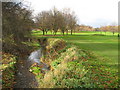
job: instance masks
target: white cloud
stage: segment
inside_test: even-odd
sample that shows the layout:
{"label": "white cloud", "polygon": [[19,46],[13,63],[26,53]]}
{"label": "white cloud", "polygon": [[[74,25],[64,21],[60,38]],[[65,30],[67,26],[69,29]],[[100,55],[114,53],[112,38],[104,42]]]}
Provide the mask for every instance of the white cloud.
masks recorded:
{"label": "white cloud", "polygon": [[117,22],[118,20],[118,1],[120,0],[24,0],[27,1],[31,2],[31,7],[35,10],[34,13],[35,14],[36,14],[44,10],[48,10],[54,7],[54,6],[59,9],[67,8],[71,8],[71,10],[75,11],[76,14],[79,19],[81,25],[82,24],[91,25],[95,27],[100,26],[105,24],[108,25],[106,24],[111,24],[113,22]]}

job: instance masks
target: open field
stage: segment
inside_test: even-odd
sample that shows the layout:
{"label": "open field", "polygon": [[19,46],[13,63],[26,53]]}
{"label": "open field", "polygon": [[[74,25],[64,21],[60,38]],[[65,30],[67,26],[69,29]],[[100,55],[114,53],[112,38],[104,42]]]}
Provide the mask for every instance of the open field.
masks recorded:
{"label": "open field", "polygon": [[[101,56],[105,58],[110,59],[111,62],[113,63],[117,63],[118,59],[118,40],[117,33],[115,33],[114,37],[111,32],[107,32],[105,36],[96,36],[92,34],[99,34],[102,32],[85,32],[85,31],[80,33],[76,33],[72,35],[58,36],[41,36],[42,34],[42,32],[36,31],[38,32],[34,32],[33,35],[36,37],[45,37],[50,38],[48,37],[58,38],[62,38],[71,43],[74,43],[75,44],[82,49],[90,50],[91,51],[95,54]],[[47,35],[50,35],[50,33],[49,31]],[[56,35],[61,35],[58,31],[58,34]],[[103,31],[102,33],[104,33]]]}

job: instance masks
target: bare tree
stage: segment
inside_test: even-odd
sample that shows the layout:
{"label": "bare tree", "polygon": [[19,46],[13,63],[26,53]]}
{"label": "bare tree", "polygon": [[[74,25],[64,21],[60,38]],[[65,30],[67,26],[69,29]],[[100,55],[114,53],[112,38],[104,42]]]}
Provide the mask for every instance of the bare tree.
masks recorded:
{"label": "bare tree", "polygon": [[118,27],[116,23],[114,22],[110,25],[111,27],[111,32],[114,34],[112,35],[116,34],[114,33],[118,31]]}
{"label": "bare tree", "polygon": [[72,36],[72,32],[76,25],[77,20],[76,17],[73,13],[67,12],[67,13],[63,11],[63,12],[58,10],[54,7],[52,10],[48,11],[43,11],[39,13],[36,17],[36,22],[37,20],[38,25],[43,32],[43,36],[44,35],[46,31],[47,34],[47,31],[52,30],[54,31],[54,34],[55,36],[57,32],[59,28],[60,29],[63,35],[65,35],[63,34],[67,31],[68,34],[68,29],[72,30],[71,31],[71,34]]}
{"label": "bare tree", "polygon": [[67,27],[70,31],[71,29],[71,36],[73,32],[73,31],[75,28],[77,22],[76,15],[75,17],[74,13],[70,13],[70,11],[67,15],[66,13],[66,17],[67,21],[66,19],[67,23]]}
{"label": "bare tree", "polygon": [[73,31],[77,25],[77,18],[74,12],[70,10],[72,9],[68,8],[64,8],[63,10],[64,22],[66,34],[68,35],[68,30],[71,30],[71,34],[72,36]]}

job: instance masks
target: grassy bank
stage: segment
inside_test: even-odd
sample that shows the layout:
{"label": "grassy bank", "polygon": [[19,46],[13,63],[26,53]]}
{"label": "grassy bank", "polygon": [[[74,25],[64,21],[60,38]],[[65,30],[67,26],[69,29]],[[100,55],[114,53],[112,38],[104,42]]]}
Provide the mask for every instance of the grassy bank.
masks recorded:
{"label": "grassy bank", "polygon": [[110,65],[109,67],[108,64],[102,62],[110,61],[109,60],[96,56],[97,55],[87,50],[81,49],[81,47],[79,45],[72,43],[68,41],[66,42],[62,39],[48,38],[48,43],[46,51],[46,55],[43,57],[42,57],[41,61],[49,65],[50,66],[50,70],[49,71],[45,71],[45,73],[42,73],[41,71],[41,67],[39,66],[32,66],[32,72],[35,73],[37,79],[39,83],[39,88],[66,88],[64,87],[71,88],[117,88],[118,84],[118,78],[117,74],[116,67],[114,68],[115,70],[114,72]]}

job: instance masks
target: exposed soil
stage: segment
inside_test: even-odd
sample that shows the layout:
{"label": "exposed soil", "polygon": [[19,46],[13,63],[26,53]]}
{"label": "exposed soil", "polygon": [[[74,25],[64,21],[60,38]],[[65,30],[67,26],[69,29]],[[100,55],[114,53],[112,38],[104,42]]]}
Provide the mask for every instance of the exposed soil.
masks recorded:
{"label": "exposed soil", "polygon": [[35,77],[30,71],[29,73],[29,68],[31,64],[30,61],[26,60],[28,59],[22,58],[19,60],[18,61],[16,67],[17,70],[15,80],[16,84],[15,82],[14,88],[37,88],[38,84],[36,80],[35,81]]}

